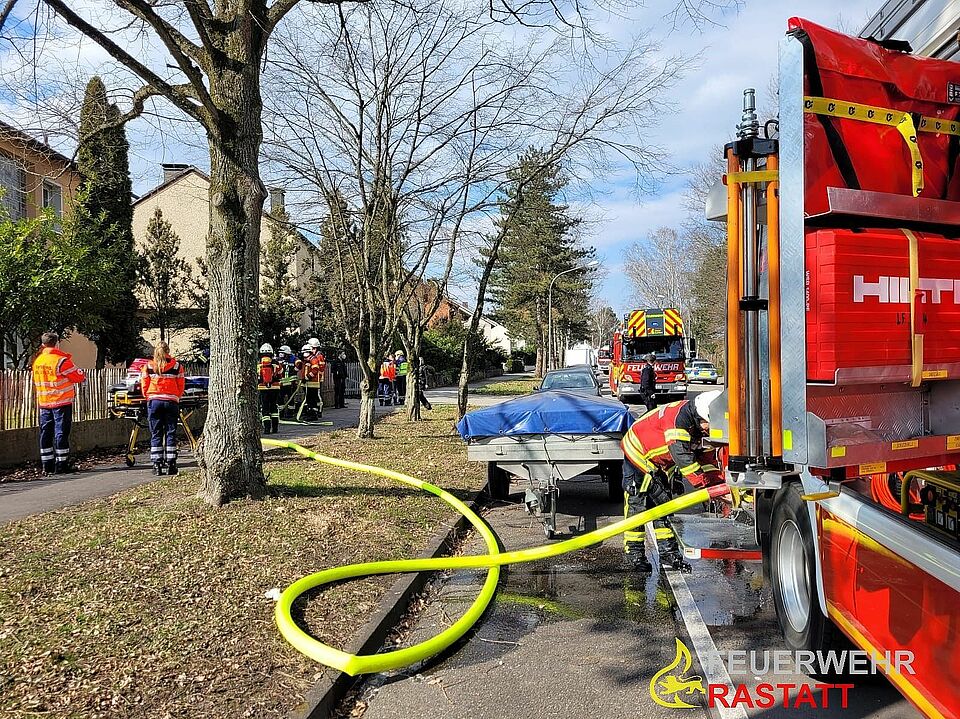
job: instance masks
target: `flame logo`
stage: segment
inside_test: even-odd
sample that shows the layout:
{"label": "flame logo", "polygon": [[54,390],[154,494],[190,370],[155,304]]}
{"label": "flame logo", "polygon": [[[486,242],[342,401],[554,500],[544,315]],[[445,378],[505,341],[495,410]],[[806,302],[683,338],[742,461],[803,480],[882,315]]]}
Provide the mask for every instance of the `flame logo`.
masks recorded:
{"label": "flame logo", "polygon": [[651,697],[656,704],[669,708],[696,708],[697,705],[689,703],[680,697],[684,694],[689,700],[694,698],[695,693],[706,694],[702,677],[696,675],[689,677],[685,676],[692,665],[692,657],[690,651],[678,637],[676,643],[676,657],[672,662],[654,675],[650,682],[649,689]]}

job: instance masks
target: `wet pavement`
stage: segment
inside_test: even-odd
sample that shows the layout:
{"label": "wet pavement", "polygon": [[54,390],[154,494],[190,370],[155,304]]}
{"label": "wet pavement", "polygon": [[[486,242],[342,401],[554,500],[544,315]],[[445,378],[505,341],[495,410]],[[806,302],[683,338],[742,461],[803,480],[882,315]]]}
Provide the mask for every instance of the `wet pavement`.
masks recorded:
{"label": "wet pavement", "polygon": [[[677,595],[691,596],[702,619],[700,627],[720,651],[785,649],[776,622],[769,590],[763,583],[760,562],[695,560],[690,574],[640,576],[624,564],[619,537],[598,546],[543,562],[506,567],[494,605],[469,637],[442,657],[405,671],[373,676],[360,686],[359,703],[346,708],[370,719],[453,719],[483,717],[595,717],[604,719],[677,716],[678,709],[659,706],[650,697],[651,678],[677,658],[677,638],[694,650],[693,665],[687,672],[674,672],[683,680],[715,681],[698,662],[693,636],[698,632],[677,608]],[[855,686],[848,691],[848,708],[840,708],[838,689],[830,692],[831,704],[828,708],[706,709],[703,696],[695,691],[675,695],[697,706],[680,711],[682,716],[761,717],[765,719],[823,717],[892,719],[919,716],[885,680],[855,678],[843,679]],[[558,539],[589,531],[620,518],[621,507],[607,499],[604,485],[590,480],[564,484],[559,504]],[[405,644],[425,639],[452,623],[472,600],[482,582],[483,572],[458,572],[443,580]],[[490,507],[484,515],[506,548],[530,547],[544,541],[540,524],[523,512],[521,484],[513,483],[511,501]],[[743,672],[729,675],[734,688],[742,682],[753,689],[759,682],[815,684],[808,676],[788,674],[761,677]],[[480,541],[473,539],[464,551],[482,552]]]}
{"label": "wet pavement", "polygon": [[[674,658],[674,620],[669,594],[655,578],[639,576],[623,563],[621,544],[616,538],[603,545],[547,561],[506,567],[495,603],[471,636],[443,657],[406,671],[376,676],[367,681],[360,694],[368,718],[473,719],[477,717],[669,717],[675,710],[658,706],[649,698],[649,679]],[[559,540],[617,520],[618,505],[606,499],[606,486],[598,481],[572,483],[559,501]],[[483,572],[457,572],[444,582],[433,602],[429,604],[407,642],[421,641],[452,623],[474,598],[483,578]],[[539,522],[525,514],[517,483],[510,502],[494,506],[484,515],[506,548],[536,545],[544,539]],[[475,539],[465,550],[479,553],[483,546]],[[702,709],[685,716],[703,716]]]}

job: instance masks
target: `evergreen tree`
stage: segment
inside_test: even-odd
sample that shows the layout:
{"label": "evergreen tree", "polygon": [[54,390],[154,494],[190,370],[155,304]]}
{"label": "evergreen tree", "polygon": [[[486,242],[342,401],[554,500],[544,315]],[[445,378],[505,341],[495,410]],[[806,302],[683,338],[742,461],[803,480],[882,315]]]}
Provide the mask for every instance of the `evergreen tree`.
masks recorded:
{"label": "evergreen tree", "polygon": [[80,142],[77,159],[81,182],[81,192],[77,197],[75,209],[79,236],[91,239],[93,252],[114,268],[111,297],[104,297],[98,308],[79,329],[88,333],[98,347],[97,366],[102,367],[106,361],[122,362],[136,356],[139,342],[138,304],[134,293],[137,281],[136,262],[132,230],[132,191],[128,158],[129,146],[123,126],[109,127],[121,114],[116,105],[109,102],[105,85],[96,75],[88,83],[80,116]]}
{"label": "evergreen tree", "polygon": [[300,321],[305,309],[303,297],[294,282],[292,266],[297,247],[297,241],[289,223],[289,216],[283,208],[271,210],[270,216],[274,221],[270,226],[269,237],[262,247],[261,254],[260,328],[262,340],[282,344],[294,333],[299,330]]}
{"label": "evergreen tree", "polygon": [[192,290],[196,285],[190,265],[179,255],[180,239],[158,207],[148,224],[143,251],[139,256],[138,271],[139,281],[143,291],[143,307],[147,316],[147,326],[158,328],[160,340],[167,341],[170,331],[183,328],[189,321],[189,306],[193,304],[194,294]]}
{"label": "evergreen tree", "polygon": [[[537,373],[542,374],[546,369],[548,317],[548,294],[551,281],[559,273],[585,263],[592,257],[592,251],[581,248],[572,232],[581,221],[569,215],[567,206],[557,201],[567,183],[559,163],[551,163],[542,151],[531,147],[521,158],[517,167],[510,174],[510,184],[502,205],[498,226],[507,228],[490,281],[490,298],[495,308],[494,316],[509,329],[513,337],[524,340],[537,351]],[[572,273],[555,281],[552,295],[555,349],[567,334],[579,338],[589,333],[589,278],[582,273]]]}

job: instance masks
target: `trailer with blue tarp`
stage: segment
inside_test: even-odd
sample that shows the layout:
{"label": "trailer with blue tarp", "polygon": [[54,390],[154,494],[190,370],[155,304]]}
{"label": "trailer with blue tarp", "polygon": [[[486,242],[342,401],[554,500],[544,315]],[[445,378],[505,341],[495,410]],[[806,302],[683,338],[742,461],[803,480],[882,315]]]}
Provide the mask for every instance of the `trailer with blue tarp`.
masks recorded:
{"label": "trailer with blue tarp", "polygon": [[622,498],[621,477],[623,456],[619,442],[634,419],[627,407],[619,400],[556,390],[535,393],[467,413],[456,426],[468,445],[468,460],[487,462],[488,490],[493,498],[504,499],[509,495],[511,476],[526,484],[525,503],[527,511],[542,520],[547,537],[553,537],[556,530],[556,513],[561,481],[567,481],[586,474],[596,474],[607,483],[610,499]]}

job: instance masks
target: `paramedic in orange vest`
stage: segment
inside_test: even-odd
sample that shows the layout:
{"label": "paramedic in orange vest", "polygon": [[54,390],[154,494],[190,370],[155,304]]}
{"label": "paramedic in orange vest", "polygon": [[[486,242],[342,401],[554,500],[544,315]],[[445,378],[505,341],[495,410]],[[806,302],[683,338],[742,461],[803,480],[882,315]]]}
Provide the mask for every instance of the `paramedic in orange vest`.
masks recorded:
{"label": "paramedic in orange vest", "polygon": [[69,471],[69,439],[72,422],[73,403],[76,393],[74,385],[85,382],[85,374],[73,364],[71,355],[58,349],[59,335],[48,331],[41,337],[42,349],[32,364],[32,373],[40,414],[39,422],[40,426],[39,439],[42,466],[44,474],[64,473]]}
{"label": "paramedic in orange vest", "polygon": [[144,365],[141,371],[141,386],[143,394],[147,401],[148,417],[151,434],[151,458],[155,475],[174,475],[178,474],[177,463],[178,453],[176,435],[176,430],[179,417],[179,401],[184,391],[185,379],[183,366],[170,355],[168,345],[161,340],[155,348],[153,360]]}
{"label": "paramedic in orange vest", "polygon": [[277,433],[279,425],[279,400],[283,368],[274,358],[274,350],[268,342],[260,347],[260,361],[258,367],[258,393],[260,401],[261,419],[264,434]]}
{"label": "paramedic in orange vest", "polygon": [[[703,448],[703,441],[709,432],[708,407],[720,393],[720,389],[701,393],[692,401],[673,402],[646,413],[631,426],[621,441],[624,458],[623,468],[624,516],[629,517],[666,502],[684,491],[682,477],[698,488],[723,482],[723,476],[716,464],[715,451]],[[690,568],[683,560],[672,529],[665,518],[654,522],[656,537],[664,564],[679,569]],[[645,532],[643,527],[624,533],[624,552],[638,570],[647,571],[653,569],[644,552]]]}
{"label": "paramedic in orange vest", "polygon": [[380,368],[378,391],[379,405],[392,405],[394,390],[394,383],[396,376],[396,367],[391,356],[386,354]]}

